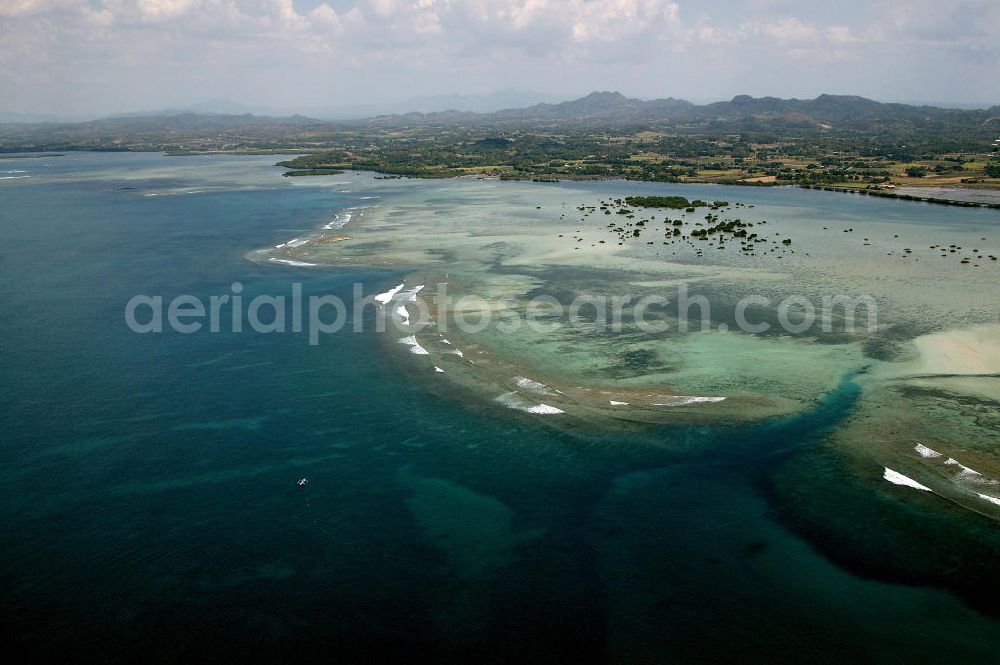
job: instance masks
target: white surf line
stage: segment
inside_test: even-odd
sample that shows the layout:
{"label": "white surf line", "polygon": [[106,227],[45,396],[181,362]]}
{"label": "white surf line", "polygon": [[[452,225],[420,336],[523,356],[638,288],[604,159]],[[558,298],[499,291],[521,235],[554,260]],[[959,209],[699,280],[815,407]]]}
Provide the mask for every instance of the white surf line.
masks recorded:
{"label": "white surf line", "polygon": [[680,406],[698,403],[714,403],[724,401],[727,397],[695,396],[677,396],[670,399],[674,399],[675,401],[667,403],[653,403],[654,406],[665,406],[669,407],[676,406]]}
{"label": "white surf line", "polygon": [[[356,211],[365,206],[355,206],[344,210],[336,214],[333,220],[320,227],[321,230],[333,230],[340,229],[351,221]],[[309,243],[321,234],[314,233],[306,237],[297,237],[283,243],[274,246],[274,249],[293,249]]]}
{"label": "white surf line", "polygon": [[610,405],[615,406],[620,406],[629,405],[629,403],[627,402],[617,401],[613,400],[609,400]]}
{"label": "white surf line", "polygon": [[522,376],[515,376],[514,379],[518,388],[539,394],[548,395],[554,395],[555,393],[546,385]]}
{"label": "white surf line", "polygon": [[0,176],[0,180],[13,179],[25,178],[29,178],[32,176],[28,175],[18,175],[14,176]]}
{"label": "white surf line", "polygon": [[959,471],[956,475],[963,478],[970,479],[976,477],[981,477],[980,473],[960,463],[956,460],[949,457],[944,462],[945,465],[951,465],[959,467]]}
{"label": "white surf line", "polygon": [[[1000,485],[1000,481],[984,477],[981,473],[962,464],[953,458],[949,457],[944,460],[943,464],[949,466],[957,466],[959,470],[954,477],[954,481],[972,484],[995,486]],[[943,454],[919,443],[914,446],[914,449],[921,457],[930,459],[943,457]],[[980,494],[978,495],[988,500],[992,500],[995,498]]]}
{"label": "white surf line", "polygon": [[397,341],[409,347],[410,353],[417,355],[429,355],[428,351],[421,346],[417,341],[414,335],[410,335]]}
{"label": "white surf line", "polygon": [[417,294],[424,288],[424,285],[419,285],[407,291],[403,294],[407,302],[416,302],[417,298]]}
{"label": "white surf line", "polygon": [[557,408],[543,403],[535,404],[526,403],[516,392],[507,392],[494,399],[508,408],[534,414],[539,414],[548,415],[566,413],[562,410]]}
{"label": "white surf line", "polygon": [[435,366],[434,369],[436,373],[444,373],[444,370],[441,368],[437,366]]}
{"label": "white surf line", "polygon": [[378,294],[374,298],[375,301],[382,305],[387,304],[406,284],[402,283],[388,291]]}
{"label": "white surf line", "polygon": [[[962,508],[990,517],[988,513],[980,511],[972,506],[949,497],[940,495],[930,488],[912,479],[887,467],[884,467],[883,479],[893,484],[912,488],[921,491],[931,492],[933,494]],[[1000,498],[976,492],[976,496],[985,501],[1000,506]]]}
{"label": "white surf line", "polygon": [[536,414],[560,414],[565,412],[563,410],[544,404],[537,404],[539,405],[528,407],[525,411]]}
{"label": "white surf line", "polygon": [[889,482],[897,485],[910,487],[918,490],[932,492],[930,488],[906,476],[888,468],[889,467],[884,467],[883,479]]}
{"label": "white surf line", "polygon": [[291,266],[304,267],[314,267],[319,264],[298,261],[285,259],[272,258],[268,258],[268,262],[278,263]]}
{"label": "white surf line", "polygon": [[971,483],[983,485],[1000,485],[1000,481],[984,477],[981,473],[970,468],[949,457],[944,463],[946,465],[953,465],[959,467],[960,471],[956,474],[955,479],[965,481]]}
{"label": "white surf line", "polygon": [[324,230],[331,230],[340,229],[351,221],[357,208],[349,208],[335,215],[335,218],[320,228]]}
{"label": "white surf line", "polygon": [[976,493],[979,497],[987,501],[995,504],[1000,506],[1000,498],[995,497],[987,495],[980,493]]}
{"label": "white surf line", "polygon": [[918,443],[915,445],[914,449],[921,457],[928,458],[937,458],[942,457],[942,454],[928,447]]}
{"label": "white surf line", "polygon": [[[398,297],[404,302],[394,310],[394,314],[399,317],[404,325],[410,326],[410,315],[404,303],[417,301],[417,295],[421,290],[425,288],[424,285],[419,285],[403,293]],[[380,294],[375,298],[381,302],[380,298],[387,294]],[[398,292],[399,287],[387,293]],[[382,305],[392,299],[391,295]]]}

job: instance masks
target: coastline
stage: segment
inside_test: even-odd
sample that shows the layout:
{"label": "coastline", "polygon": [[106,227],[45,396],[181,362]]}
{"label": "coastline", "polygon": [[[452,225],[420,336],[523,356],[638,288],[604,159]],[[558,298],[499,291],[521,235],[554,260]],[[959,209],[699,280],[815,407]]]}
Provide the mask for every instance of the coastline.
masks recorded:
{"label": "coastline", "polygon": [[[918,191],[925,188],[914,187],[900,188],[894,192],[863,188],[842,187],[825,185],[799,185],[805,189],[813,189],[825,191],[847,193],[909,201],[973,208],[1000,209],[1000,202],[964,200],[939,196],[924,195],[907,193],[907,190]],[[972,188],[951,187],[953,188],[935,187],[930,189],[942,192],[992,192],[995,190],[980,190]],[[1000,191],[992,198],[1000,199]]]}

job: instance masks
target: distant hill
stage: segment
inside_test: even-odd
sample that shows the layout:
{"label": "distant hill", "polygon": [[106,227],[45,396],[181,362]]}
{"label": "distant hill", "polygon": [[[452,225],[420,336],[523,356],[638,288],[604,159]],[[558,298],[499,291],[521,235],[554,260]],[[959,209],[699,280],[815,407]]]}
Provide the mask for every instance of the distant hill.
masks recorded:
{"label": "distant hill", "polygon": [[373,118],[369,121],[376,124],[389,125],[402,121],[434,124],[456,122],[472,123],[483,122],[504,122],[573,121],[594,120],[613,121],[640,116],[664,115],[696,107],[691,102],[671,98],[646,101],[626,97],[619,92],[591,92],[579,99],[557,103],[541,103],[521,108],[509,108],[490,113],[447,111],[423,114],[416,112],[399,115],[384,115]]}
{"label": "distant hill", "polygon": [[33,123],[56,122],[65,122],[70,121],[62,117],[52,114],[30,114],[11,112],[0,112],[0,123]]}
{"label": "distant hill", "polygon": [[674,98],[643,100],[627,97],[618,92],[593,92],[579,99],[555,104],[538,104],[522,108],[505,109],[492,113],[459,113],[454,111],[380,116],[370,119],[369,123],[386,126],[397,124],[462,124],[549,123],[558,121],[591,124],[623,125],[648,124],[652,126],[691,125],[714,131],[799,127],[826,130],[880,131],[903,123],[911,127],[925,126],[940,123],[979,124],[997,121],[989,119],[1000,115],[1000,107],[985,109],[964,109],[884,103],[857,96],[823,94],[812,100],[788,99],[739,95],[728,101],[700,105]]}
{"label": "distant hill", "polygon": [[627,97],[618,92],[601,91],[570,101],[538,104],[483,113],[453,110],[382,115],[360,120],[324,120],[298,115],[283,117],[254,115],[183,112],[121,116],[77,123],[0,123],[0,151],[94,149],[167,150],[252,149],[314,149],[335,144],[353,134],[404,128],[430,132],[477,131],[492,137],[510,130],[562,133],[614,130],[633,132],[649,130],[689,135],[722,135],[749,134],[764,142],[768,139],[838,138],[893,143],[921,142],[941,150],[958,150],[991,144],[1000,134],[1000,107],[974,110],[877,102],[863,97],[825,94],[807,100],[739,95],[727,101],[699,105],[676,98],[645,100]]}
{"label": "distant hill", "polygon": [[380,115],[404,115],[408,113],[433,113],[437,112],[488,113],[501,109],[525,106],[542,101],[549,102],[565,101],[566,97],[547,93],[509,89],[484,94],[462,94],[418,96],[396,102],[369,103],[346,100],[341,105],[302,109],[303,114],[322,119],[340,121],[365,119]]}
{"label": "distant hill", "polygon": [[647,101],[626,97],[618,92],[593,92],[582,98],[553,105],[541,104],[523,109],[510,109],[496,113],[499,118],[538,119],[610,119],[645,114],[658,114],[663,115],[689,109],[695,106],[689,102],[672,98]]}
{"label": "distant hill", "polygon": [[75,123],[0,123],[0,152],[25,151],[92,150],[156,150],[235,149],[250,146],[260,149],[295,147],[306,144],[298,138],[329,128],[329,123],[302,116],[292,116],[280,118],[247,114],[234,115],[182,112],[177,114],[120,116]]}

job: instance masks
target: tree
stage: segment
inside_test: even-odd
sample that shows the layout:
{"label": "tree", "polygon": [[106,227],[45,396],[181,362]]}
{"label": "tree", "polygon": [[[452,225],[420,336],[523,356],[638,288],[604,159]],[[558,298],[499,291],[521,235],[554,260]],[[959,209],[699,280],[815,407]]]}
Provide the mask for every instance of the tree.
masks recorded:
{"label": "tree", "polygon": [[906,169],[906,174],[910,177],[917,178],[921,178],[927,175],[927,169],[923,167],[918,166],[914,166]]}

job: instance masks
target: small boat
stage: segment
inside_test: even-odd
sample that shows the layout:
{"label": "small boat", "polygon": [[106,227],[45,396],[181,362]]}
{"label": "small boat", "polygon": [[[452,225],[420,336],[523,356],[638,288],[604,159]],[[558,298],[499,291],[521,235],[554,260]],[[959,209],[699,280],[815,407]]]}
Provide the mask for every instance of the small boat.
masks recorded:
{"label": "small boat", "polygon": [[301,478],[297,483],[299,487],[301,487],[307,485],[309,481],[308,478]]}

